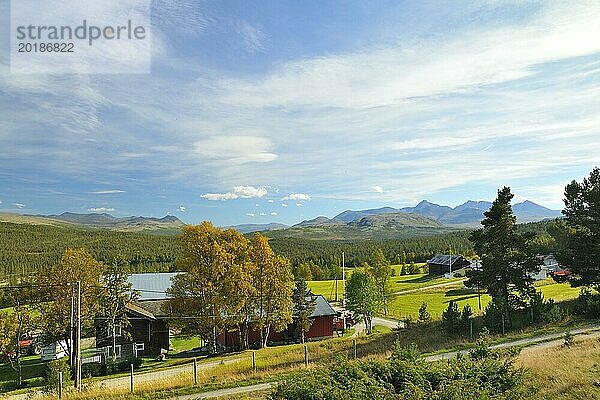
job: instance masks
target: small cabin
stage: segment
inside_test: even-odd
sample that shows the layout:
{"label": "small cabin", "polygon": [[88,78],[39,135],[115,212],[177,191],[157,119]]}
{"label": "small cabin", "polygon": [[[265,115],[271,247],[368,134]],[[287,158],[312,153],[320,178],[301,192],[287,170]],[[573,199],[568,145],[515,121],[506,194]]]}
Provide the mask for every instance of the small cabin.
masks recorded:
{"label": "small cabin", "polygon": [[442,275],[453,272],[471,265],[471,262],[466,259],[461,255],[436,255],[431,259],[427,261],[428,266],[430,275]]}

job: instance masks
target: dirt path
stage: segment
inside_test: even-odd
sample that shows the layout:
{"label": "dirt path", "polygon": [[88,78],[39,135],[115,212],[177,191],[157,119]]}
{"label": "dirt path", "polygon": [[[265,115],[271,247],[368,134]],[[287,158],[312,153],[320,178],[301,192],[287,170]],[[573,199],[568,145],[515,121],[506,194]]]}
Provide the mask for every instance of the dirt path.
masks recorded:
{"label": "dirt path", "polygon": [[[511,341],[490,346],[490,349],[500,349],[521,346],[526,346],[536,344],[552,346],[545,343],[552,341],[561,342],[565,333],[561,332],[559,333],[555,333],[540,335],[529,338],[522,339]],[[471,349],[462,350],[438,354],[426,357],[426,361],[435,361],[452,358],[459,354],[468,354]],[[600,324],[596,324],[571,330],[571,334],[576,335],[600,331]]]}

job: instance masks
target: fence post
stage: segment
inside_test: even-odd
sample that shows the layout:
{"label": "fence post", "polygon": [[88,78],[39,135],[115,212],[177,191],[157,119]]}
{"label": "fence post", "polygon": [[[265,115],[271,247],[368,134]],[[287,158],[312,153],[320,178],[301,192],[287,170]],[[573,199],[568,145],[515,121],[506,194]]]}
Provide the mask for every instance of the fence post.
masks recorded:
{"label": "fence post", "polygon": [[357,357],[357,344],[356,339],[353,339],[353,354],[355,360]]}
{"label": "fence post", "polygon": [[531,324],[534,324],[534,313],[533,304],[531,307]]}
{"label": "fence post", "polygon": [[472,319],[468,320],[470,321],[470,337],[472,341],[473,338],[473,321]]}
{"label": "fence post", "polygon": [[60,370],[58,373],[58,396],[60,400],[62,398],[63,384],[63,378],[62,373]]}
{"label": "fence post", "polygon": [[133,393],[134,391],[134,368],[133,364],[130,364],[130,392]]}
{"label": "fence post", "polygon": [[198,359],[194,358],[193,363],[193,367],[194,381],[194,385],[197,385],[197,360]]}
{"label": "fence post", "polygon": [[304,345],[304,362],[305,366],[308,366],[308,352],[307,345]]}
{"label": "fence post", "polygon": [[252,351],[252,368],[255,372],[256,370],[256,366],[255,351]]}

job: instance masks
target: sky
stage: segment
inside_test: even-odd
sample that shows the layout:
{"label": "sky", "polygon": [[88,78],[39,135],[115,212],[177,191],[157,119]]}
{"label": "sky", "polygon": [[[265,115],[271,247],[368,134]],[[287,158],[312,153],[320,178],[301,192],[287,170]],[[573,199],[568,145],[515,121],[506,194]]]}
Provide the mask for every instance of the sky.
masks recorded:
{"label": "sky", "polygon": [[555,2],[489,1],[474,2],[386,1],[226,1],[156,0],[152,1],[152,61],[150,74],[10,74],[9,0],[0,1],[0,205],[0,211],[33,214],[108,212],[116,216],[140,215],[160,217],[170,213],[191,224],[208,219],[219,225],[275,222],[292,223],[322,215],[333,216],[346,209],[411,206],[423,199],[453,207],[468,200],[493,200],[499,187],[510,185],[518,201],[525,199],[559,210],[565,184],[586,177],[600,159],[600,1]]}

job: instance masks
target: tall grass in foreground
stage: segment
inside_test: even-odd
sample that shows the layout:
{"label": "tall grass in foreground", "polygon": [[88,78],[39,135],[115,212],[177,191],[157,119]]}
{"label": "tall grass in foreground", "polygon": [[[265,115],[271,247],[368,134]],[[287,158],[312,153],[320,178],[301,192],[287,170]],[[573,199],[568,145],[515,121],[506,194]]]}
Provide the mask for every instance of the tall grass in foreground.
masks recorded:
{"label": "tall grass in foreground", "polygon": [[519,357],[519,364],[529,370],[531,386],[538,390],[535,399],[553,400],[558,399],[600,399],[600,388],[596,385],[600,380],[600,334],[594,334],[587,337],[575,337],[575,343],[567,348],[554,343],[551,347],[534,347],[523,349]]}
{"label": "tall grass in foreground", "polygon": [[[271,380],[277,375],[294,372],[304,368],[304,347],[300,344],[267,348],[256,351],[256,370],[252,370],[251,357],[251,351],[239,353],[240,360],[205,368],[199,363],[197,376],[198,386],[207,390],[216,389],[245,382],[250,383]],[[135,383],[135,392],[132,396],[129,392],[129,384],[127,379],[122,379],[119,384],[105,387],[99,382],[90,382],[82,392],[71,391],[63,397],[69,399],[132,398],[155,398],[159,396],[156,392],[161,392],[160,397],[167,397],[184,393],[192,390],[193,374],[191,365],[177,375],[169,374],[168,370],[164,371],[164,376],[148,381],[143,378],[143,374],[136,375],[134,379]],[[353,358],[353,340],[348,338],[336,338],[322,341],[307,343],[310,364],[307,368],[312,368],[320,364],[332,361],[339,357]],[[368,337],[362,336],[357,338],[357,357],[380,357],[387,356],[392,348],[396,337],[396,333],[380,333]],[[50,398],[57,396],[46,396]]]}

